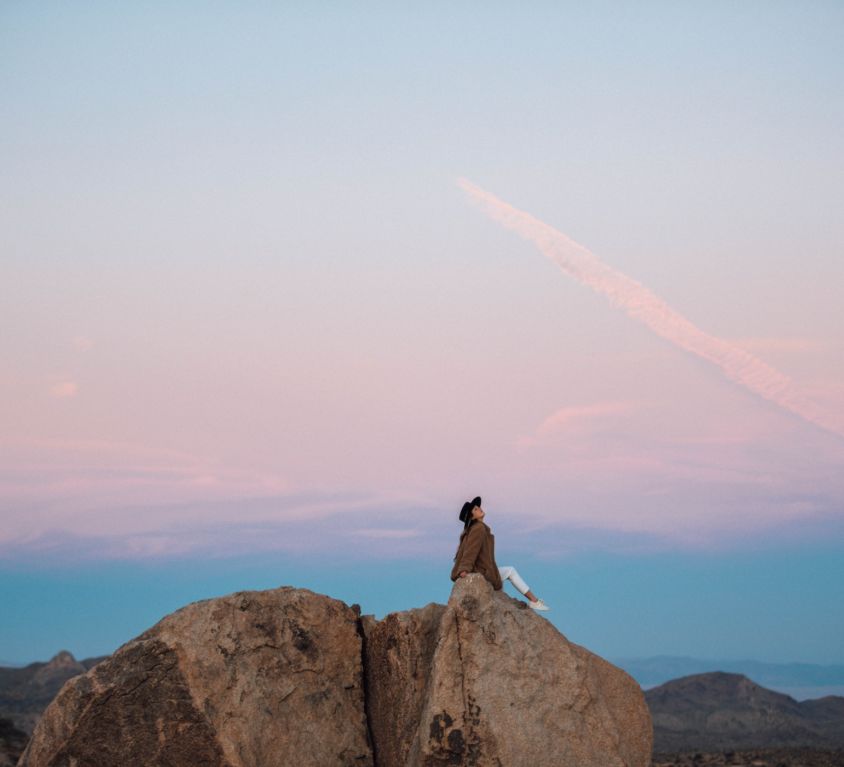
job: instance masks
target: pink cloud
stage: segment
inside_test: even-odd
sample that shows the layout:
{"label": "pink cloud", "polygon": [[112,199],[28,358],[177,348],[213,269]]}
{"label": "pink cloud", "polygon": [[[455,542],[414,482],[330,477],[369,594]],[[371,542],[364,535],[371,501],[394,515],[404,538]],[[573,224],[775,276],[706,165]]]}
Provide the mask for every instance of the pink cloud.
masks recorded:
{"label": "pink cloud", "polygon": [[76,396],[78,392],[78,386],[75,381],[68,380],[64,380],[58,382],[51,386],[50,391],[51,396],[58,399],[63,399],[72,398]]}
{"label": "pink cloud", "polygon": [[597,420],[604,420],[613,416],[628,414],[633,408],[632,403],[616,402],[606,402],[583,406],[570,406],[561,408],[544,419],[536,428],[533,434],[519,438],[516,446],[521,449],[526,449],[541,444],[550,440],[574,426]]}
{"label": "pink cloud", "polygon": [[565,272],[601,295],[658,335],[684,350],[710,362],[721,370],[726,377],[772,403],[827,431],[844,437],[844,429],[830,414],[809,399],[781,372],[734,344],[709,334],[699,328],[640,283],[605,264],[587,249],[538,219],[506,203],[465,179],[459,179],[458,184],[491,218],[533,243]]}
{"label": "pink cloud", "polygon": [[[174,516],[193,519],[212,518],[217,511],[202,509],[201,505],[235,497],[252,498],[294,492],[284,476],[228,466],[216,461],[177,450],[101,440],[0,439],[0,540],[45,533],[52,529],[70,528],[78,531],[151,532],[173,521]],[[14,512],[23,503],[31,510],[26,516]],[[201,504],[189,510],[173,511],[186,504]],[[144,514],[138,515],[133,509],[146,507]]]}
{"label": "pink cloud", "polygon": [[384,540],[399,540],[415,538],[419,537],[422,533],[418,530],[409,528],[402,528],[398,529],[390,528],[365,528],[354,531],[355,536],[366,538]]}
{"label": "pink cloud", "polygon": [[733,343],[753,353],[779,353],[802,354],[816,354],[825,352],[830,346],[829,342],[816,338],[794,337],[743,337],[732,339]]}

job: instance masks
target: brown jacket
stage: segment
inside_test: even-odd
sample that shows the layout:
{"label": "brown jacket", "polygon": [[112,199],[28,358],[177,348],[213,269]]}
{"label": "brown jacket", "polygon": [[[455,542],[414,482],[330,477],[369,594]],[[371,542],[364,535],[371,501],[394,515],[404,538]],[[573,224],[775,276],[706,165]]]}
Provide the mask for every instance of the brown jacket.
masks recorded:
{"label": "brown jacket", "polygon": [[501,590],[502,582],[494,554],[494,536],[488,526],[481,521],[476,521],[461,536],[450,578],[455,582],[461,572],[480,573],[489,581],[495,590]]}

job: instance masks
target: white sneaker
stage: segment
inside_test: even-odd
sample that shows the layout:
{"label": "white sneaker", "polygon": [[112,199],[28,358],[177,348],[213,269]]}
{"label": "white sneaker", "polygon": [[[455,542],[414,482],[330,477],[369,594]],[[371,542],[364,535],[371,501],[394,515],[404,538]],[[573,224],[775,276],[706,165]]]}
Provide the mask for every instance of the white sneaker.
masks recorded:
{"label": "white sneaker", "polygon": [[550,607],[541,599],[539,599],[535,602],[529,602],[529,606],[533,609],[537,611],[549,611]]}

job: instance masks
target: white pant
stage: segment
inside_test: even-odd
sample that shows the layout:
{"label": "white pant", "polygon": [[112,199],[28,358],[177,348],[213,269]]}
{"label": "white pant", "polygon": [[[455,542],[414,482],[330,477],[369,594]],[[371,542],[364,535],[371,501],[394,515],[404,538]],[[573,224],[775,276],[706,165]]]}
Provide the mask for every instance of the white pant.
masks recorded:
{"label": "white pant", "polygon": [[516,589],[524,596],[530,589],[513,566],[505,566],[503,567],[499,567],[499,572],[502,580],[509,580]]}

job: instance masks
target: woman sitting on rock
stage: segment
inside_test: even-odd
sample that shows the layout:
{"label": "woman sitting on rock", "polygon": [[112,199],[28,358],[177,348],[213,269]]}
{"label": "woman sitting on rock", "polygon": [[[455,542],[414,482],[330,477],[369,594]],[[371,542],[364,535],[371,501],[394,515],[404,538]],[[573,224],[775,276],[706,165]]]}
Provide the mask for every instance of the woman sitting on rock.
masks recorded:
{"label": "woman sitting on rock", "polygon": [[529,606],[538,611],[546,611],[550,609],[543,601],[534,595],[514,567],[508,566],[499,568],[496,564],[494,553],[494,537],[491,530],[484,522],[485,513],[481,506],[481,497],[476,497],[473,501],[464,503],[458,518],[464,525],[451,574],[451,580],[455,581],[471,573],[480,573],[488,580],[495,590],[502,590],[503,580],[509,580],[515,588],[529,600]]}

